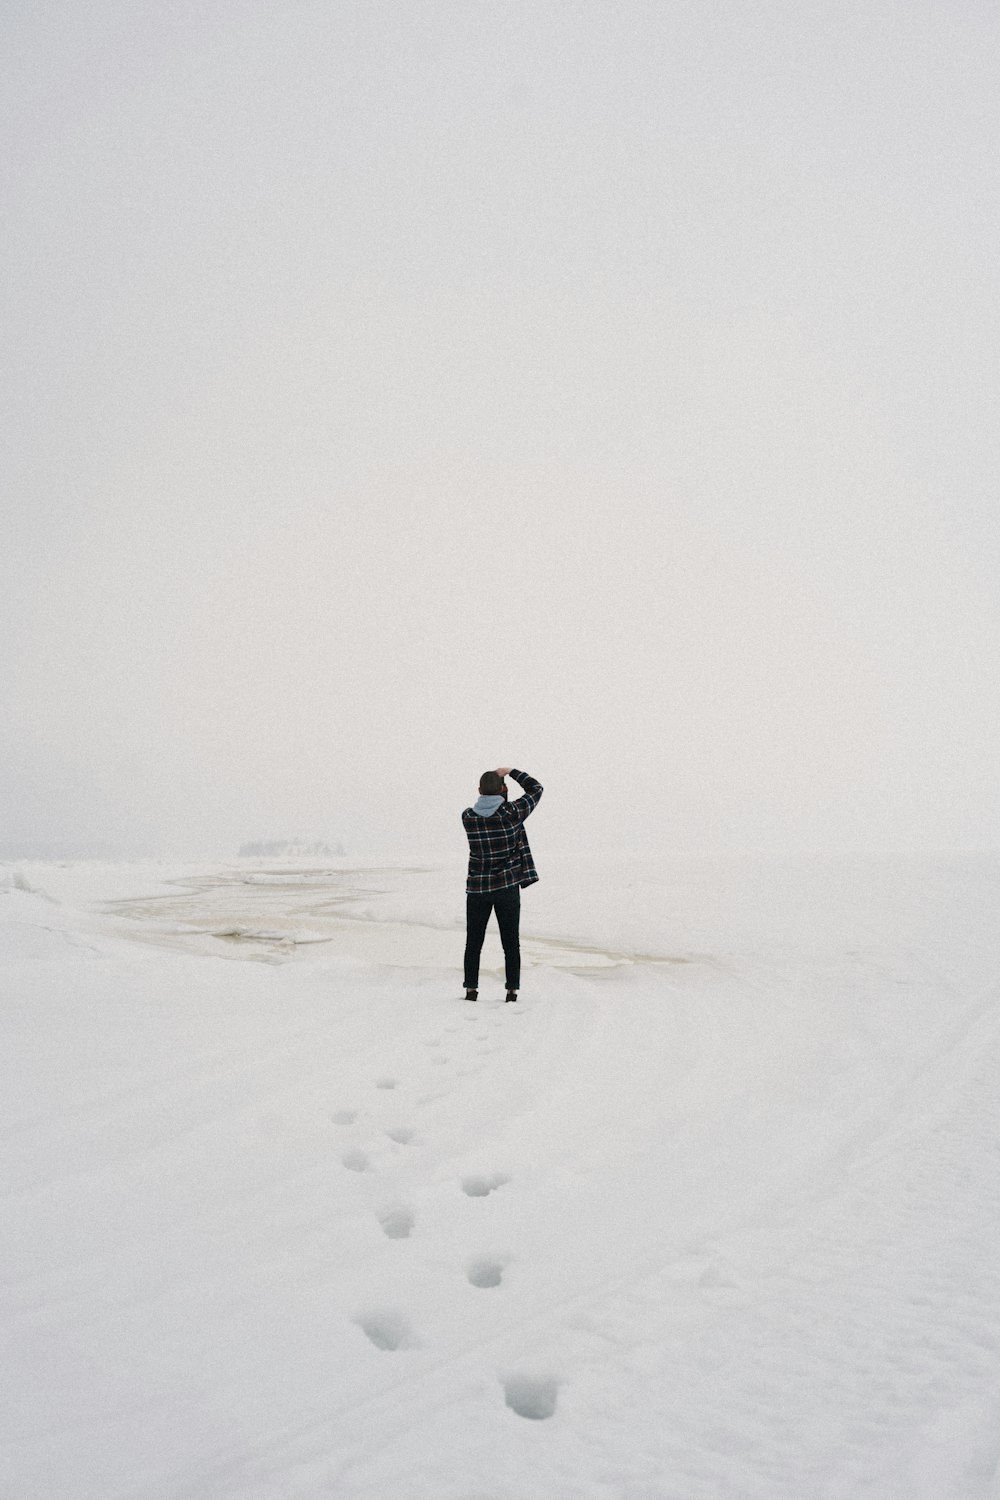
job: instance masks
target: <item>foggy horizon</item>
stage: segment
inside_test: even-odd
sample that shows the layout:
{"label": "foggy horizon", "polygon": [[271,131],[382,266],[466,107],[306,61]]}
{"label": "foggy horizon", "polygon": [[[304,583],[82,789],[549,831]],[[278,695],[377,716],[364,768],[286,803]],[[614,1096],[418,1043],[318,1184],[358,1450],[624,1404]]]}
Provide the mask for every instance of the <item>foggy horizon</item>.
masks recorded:
{"label": "foggy horizon", "polygon": [[582,848],[724,853],[970,852],[1000,849],[1000,519],[997,500],[998,16],[984,6],[600,4],[223,3],[169,10],[90,0],[77,7],[11,4],[2,22],[4,504],[0,854],[233,855],[250,840],[342,841],[348,855],[465,855],[460,815],[488,766],[524,768],[546,787],[531,829],[536,859]]}

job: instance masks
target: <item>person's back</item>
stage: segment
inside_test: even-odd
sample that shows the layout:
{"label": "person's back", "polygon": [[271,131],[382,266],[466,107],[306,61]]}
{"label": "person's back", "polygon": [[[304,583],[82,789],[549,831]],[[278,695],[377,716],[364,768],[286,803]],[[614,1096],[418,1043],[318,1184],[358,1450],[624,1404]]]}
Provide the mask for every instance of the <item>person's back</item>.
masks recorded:
{"label": "person's back", "polygon": [[[536,882],[538,877],[523,824],[542,796],[543,786],[528,775],[513,768],[500,768],[481,775],[479,800],[461,814],[469,845],[469,862],[466,887],[467,903],[467,939],[465,953],[466,999],[477,1000],[480,955],[490,914],[495,910],[505,955],[507,1001],[516,1001],[520,975],[519,925],[520,889]],[[523,787],[523,795],[510,804],[504,777],[510,775]]]}

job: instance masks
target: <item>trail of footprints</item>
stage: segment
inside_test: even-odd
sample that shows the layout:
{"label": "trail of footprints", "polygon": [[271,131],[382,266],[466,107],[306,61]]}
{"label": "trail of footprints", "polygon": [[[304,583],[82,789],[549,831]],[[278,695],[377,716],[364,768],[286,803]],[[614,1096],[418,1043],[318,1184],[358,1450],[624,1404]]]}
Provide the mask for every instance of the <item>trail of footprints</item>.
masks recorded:
{"label": "trail of footprints", "polygon": [[[519,1416],[532,1420],[546,1420],[555,1414],[559,1384],[557,1380],[511,1371],[500,1378],[506,1406]],[[355,1321],[372,1344],[380,1350],[391,1352],[419,1347],[419,1341],[405,1316],[397,1309],[371,1308],[356,1316]],[[468,1284],[481,1289],[493,1289],[502,1285],[506,1261],[502,1256],[480,1255],[467,1261],[464,1270]],[[405,1203],[392,1203],[377,1210],[376,1217],[387,1239],[408,1240],[417,1225],[414,1211]],[[469,1199],[484,1198],[508,1184],[511,1179],[500,1173],[467,1175],[460,1180],[459,1188]],[[375,1170],[366,1152],[356,1147],[344,1150],[339,1159],[346,1170],[360,1174]],[[403,1124],[384,1129],[385,1136],[396,1145],[405,1146],[416,1140],[416,1130]],[[335,1125],[348,1126],[357,1122],[359,1110],[341,1109],[333,1112],[330,1117]],[[374,1082],[375,1089],[387,1091],[400,1088],[400,1080],[388,1075],[377,1078]],[[433,1057],[433,1062],[444,1065],[450,1060],[443,1055]],[[426,1043],[428,1048],[435,1049],[441,1045],[440,1041]]]}

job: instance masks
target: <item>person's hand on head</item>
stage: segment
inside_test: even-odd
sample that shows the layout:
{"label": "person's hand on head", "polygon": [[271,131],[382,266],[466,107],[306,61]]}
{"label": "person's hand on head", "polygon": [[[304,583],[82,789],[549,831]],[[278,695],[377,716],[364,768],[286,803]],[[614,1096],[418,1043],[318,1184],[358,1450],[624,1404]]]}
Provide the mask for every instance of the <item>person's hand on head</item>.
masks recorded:
{"label": "person's hand on head", "polygon": [[505,778],[510,772],[512,768],[497,768],[496,772],[501,778]]}

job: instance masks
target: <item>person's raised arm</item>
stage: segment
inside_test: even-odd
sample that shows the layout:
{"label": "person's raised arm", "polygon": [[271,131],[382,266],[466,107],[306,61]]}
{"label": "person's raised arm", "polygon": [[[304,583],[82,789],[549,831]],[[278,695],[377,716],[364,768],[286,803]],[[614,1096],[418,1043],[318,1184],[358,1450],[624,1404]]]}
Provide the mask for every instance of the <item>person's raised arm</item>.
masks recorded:
{"label": "person's raised arm", "polygon": [[525,772],[512,768],[507,768],[501,775],[510,775],[522,787],[524,795],[507,805],[507,813],[522,821],[527,817],[537,804],[543,793],[543,788],[541,784]]}

